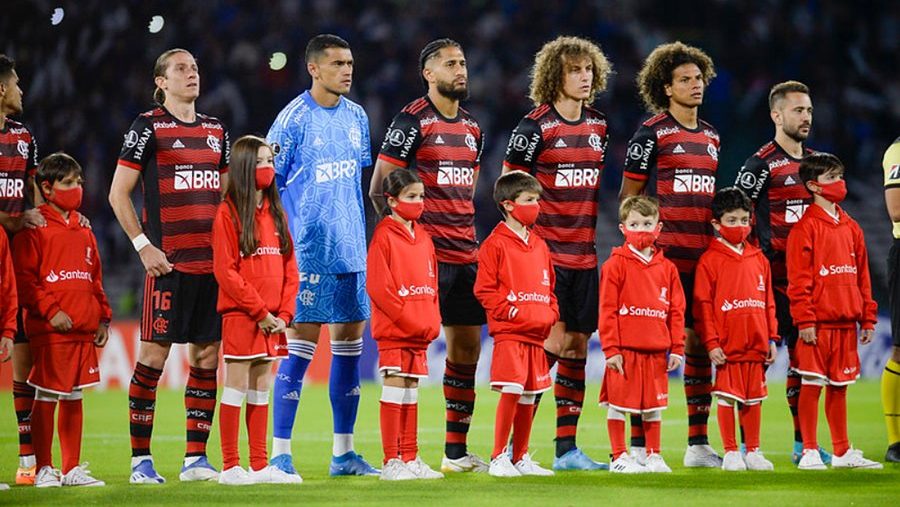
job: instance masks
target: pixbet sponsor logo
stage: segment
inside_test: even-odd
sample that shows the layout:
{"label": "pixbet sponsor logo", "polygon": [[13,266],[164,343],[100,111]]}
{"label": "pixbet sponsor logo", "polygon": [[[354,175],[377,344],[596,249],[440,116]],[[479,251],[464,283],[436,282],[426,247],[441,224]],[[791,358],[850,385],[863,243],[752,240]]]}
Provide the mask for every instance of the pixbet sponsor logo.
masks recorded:
{"label": "pixbet sponsor logo", "polygon": [[774,160],[768,163],[768,168],[771,170],[788,165],[791,162],[786,158],[779,158],[781,159]]}
{"label": "pixbet sponsor logo", "polygon": [[169,122],[163,122],[159,121],[161,122],[154,122],[153,124],[153,128],[157,130],[165,129],[169,129],[176,128],[177,124],[173,121]]}
{"label": "pixbet sponsor logo", "polygon": [[357,165],[356,160],[342,160],[338,161],[325,163],[316,166],[316,182],[319,183],[327,182],[343,178],[352,178],[356,175]]}
{"label": "pixbet sponsor logo", "polygon": [[667,319],[668,314],[666,310],[649,308],[645,307],[627,306],[624,303],[619,310],[619,314],[623,316],[649,317],[663,320]]}
{"label": "pixbet sponsor logo", "polygon": [[765,301],[749,298],[745,299],[735,299],[723,301],[721,308],[722,312],[728,312],[735,309],[742,309],[746,308],[751,309],[765,309],[766,305]]}
{"label": "pixbet sponsor logo", "polygon": [[680,129],[677,127],[666,127],[660,129],[656,131],[657,138],[665,137],[680,132]]}
{"label": "pixbet sponsor logo", "polygon": [[210,170],[176,170],[174,181],[174,190],[216,190],[220,189],[220,176],[218,171]]}
{"label": "pixbet sponsor logo", "polygon": [[45,278],[45,281],[49,283],[54,283],[62,281],[79,280],[92,281],[92,274],[89,272],[77,270],[60,270],[58,274],[55,270],[51,270]]}

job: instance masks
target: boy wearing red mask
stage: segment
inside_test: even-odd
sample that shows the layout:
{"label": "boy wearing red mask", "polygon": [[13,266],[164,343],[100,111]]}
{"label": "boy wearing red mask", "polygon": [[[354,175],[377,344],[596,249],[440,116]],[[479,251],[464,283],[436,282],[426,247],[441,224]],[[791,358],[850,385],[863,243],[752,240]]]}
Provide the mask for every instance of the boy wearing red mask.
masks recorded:
{"label": "boy wearing red mask", "polygon": [[799,173],[804,185],[813,196],[814,202],[789,234],[787,248],[788,290],[791,306],[791,315],[799,331],[799,338],[795,351],[797,361],[796,372],[802,376],[798,407],[803,444],[803,455],[797,467],[802,470],[822,470],[826,468],[818,450],[817,435],[818,404],[822,389],[826,388],[825,410],[831,432],[833,447],[832,468],[882,468],[882,464],[863,457],[862,452],[852,448],[848,439],[846,402],[847,386],[855,382],[860,372],[860,363],[857,351],[857,325],[862,328],[859,340],[864,346],[872,340],[877,319],[877,305],[872,296],[867,253],[862,228],[838,205],[847,195],[843,164],[836,156],[825,153],[814,153],[804,158],[800,165]]}
{"label": "boy wearing red mask", "polygon": [[[35,487],[84,486],[103,486],[104,482],[94,478],[80,460],[83,417],[82,390],[101,381],[96,350],[107,342],[111,310],[102,286],[102,270],[95,237],[90,229],[80,224],[78,210],[82,200],[82,169],[72,157],[61,152],[46,157],[37,167],[36,182],[46,203],[37,208],[47,221],[47,227],[24,230],[14,237],[13,250],[19,297],[25,310],[24,324],[35,363],[27,382],[37,390],[32,416],[32,433],[38,471],[35,480]],[[62,470],[53,468],[51,455],[54,419],[57,403],[59,407],[59,438],[62,457]]]}
{"label": "boy wearing red mask", "polygon": [[[606,359],[606,370],[600,392],[600,404],[608,408],[607,424],[612,453],[610,471],[616,473],[672,472],[661,456],[661,411],[668,406],[668,374],[683,363],[685,330],[684,322],[685,298],[677,269],[654,244],[661,231],[658,202],[654,197],[634,196],[624,199],[619,208],[620,228],[625,237],[625,244],[612,250],[610,257],[601,268],[599,320],[600,339]],[[625,413],[640,417],[646,440],[646,466],[627,453],[625,442]]]}
{"label": "boy wearing red mask", "polygon": [[[759,450],[761,403],[767,396],[765,367],[776,359],[778,335],[770,264],[760,249],[746,242],[750,229],[751,202],[743,191],[735,187],[718,190],[712,201],[713,226],[719,235],[700,258],[696,273],[693,310],[700,337],[716,369],[713,393],[718,399],[717,413],[720,431],[725,450],[722,469],[728,471],[757,470],[772,470],[773,466]],[[744,431],[747,453],[742,457],[735,436],[735,403],[739,405],[739,418]]]}
{"label": "boy wearing red mask", "polygon": [[[540,211],[539,201],[542,189],[536,178],[520,170],[500,176],[494,186],[494,199],[504,218],[484,242],[479,253],[478,272],[474,288],[475,295],[486,311],[489,333],[494,339],[491,370],[491,388],[501,393],[496,416],[492,457],[488,474],[498,477],[513,477],[525,475],[553,475],[553,471],[538,466],[527,453],[536,395],[552,388],[549,369],[543,346],[552,326],[559,320],[559,307],[554,293],[555,277],[547,243],[528,229],[535,223]],[[513,434],[512,454],[505,452],[511,430]]]}

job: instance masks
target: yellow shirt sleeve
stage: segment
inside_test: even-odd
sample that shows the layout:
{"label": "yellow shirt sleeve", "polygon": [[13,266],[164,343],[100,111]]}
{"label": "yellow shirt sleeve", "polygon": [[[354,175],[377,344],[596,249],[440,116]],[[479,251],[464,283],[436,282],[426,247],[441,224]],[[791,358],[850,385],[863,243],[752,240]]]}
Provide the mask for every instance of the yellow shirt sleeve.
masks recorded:
{"label": "yellow shirt sleeve", "polygon": [[884,187],[889,188],[900,187],[900,137],[886,150],[883,160],[884,180]]}

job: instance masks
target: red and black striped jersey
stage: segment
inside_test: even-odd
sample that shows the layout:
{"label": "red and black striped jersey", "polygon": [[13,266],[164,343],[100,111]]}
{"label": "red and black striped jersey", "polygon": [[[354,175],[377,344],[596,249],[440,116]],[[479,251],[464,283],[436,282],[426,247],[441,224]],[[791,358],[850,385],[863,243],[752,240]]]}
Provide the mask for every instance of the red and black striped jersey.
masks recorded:
{"label": "red and black striped jersey", "polygon": [[[788,235],[792,226],[799,221],[812,201],[812,197],[801,180],[799,174],[800,159],[791,156],[774,140],[765,144],[753,155],[747,159],[737,175],[735,185],[744,190],[754,203],[754,235],[766,257],[770,260],[774,287],[785,291],[787,286],[787,277],[785,253]],[[804,156],[813,153],[812,149],[804,148]]]}
{"label": "red and black striped jersey", "polygon": [[474,187],[478,174],[483,143],[483,134],[477,121],[461,107],[455,119],[443,117],[427,96],[409,103],[394,118],[387,132],[378,158],[398,166],[416,170],[425,185],[425,208],[419,222],[433,238],[437,259],[441,263],[466,264],[477,262],[477,244],[474,223]]}
{"label": "red and black striped jersey", "polygon": [[160,107],[139,115],[126,134],[118,163],[141,172],[144,200],[142,215],[143,230],[153,244],[162,250],[178,271],[195,274],[210,274],[213,268],[211,240],[213,222],[221,199],[220,175],[227,172],[230,153],[229,137],[226,128],[218,119],[198,113],[194,123],[181,122],[165,109]]}
{"label": "red and black striped jersey", "polygon": [[600,178],[603,169],[608,138],[606,117],[591,107],[583,107],[581,119],[573,122],[563,119],[551,104],[543,104],[529,112],[520,122],[511,135],[503,164],[505,168],[525,171],[535,176],[543,188],[541,211],[534,229],[548,244],[554,265],[570,269],[597,269],[597,259],[595,242]]}
{"label": "red and black striped jersey", "polygon": [[699,118],[697,128],[689,129],[679,124],[669,112],[662,112],[645,121],[630,140],[623,175],[631,179],[647,181],[646,193],[658,197],[660,205],[660,220],[663,224],[662,232],[657,243],[681,273],[693,273],[697,262],[713,237],[711,204],[714,194],[720,144],[719,135],[711,125]]}
{"label": "red and black striped jersey", "polygon": [[27,127],[22,124],[7,117],[5,126],[0,132],[0,211],[16,217],[26,210],[27,200],[26,184],[29,177],[33,177],[37,164],[37,148],[35,139]]}

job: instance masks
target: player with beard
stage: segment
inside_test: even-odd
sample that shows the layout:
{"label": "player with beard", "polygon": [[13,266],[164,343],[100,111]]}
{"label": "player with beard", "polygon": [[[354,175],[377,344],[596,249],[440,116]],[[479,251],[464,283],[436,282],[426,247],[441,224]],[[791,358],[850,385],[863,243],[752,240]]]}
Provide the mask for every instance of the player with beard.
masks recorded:
{"label": "player with beard", "polygon": [[[797,366],[793,352],[799,334],[791,319],[787,291],[787,273],[785,253],[788,234],[794,224],[798,222],[813,199],[803,186],[799,176],[799,167],[802,157],[814,151],[804,146],[812,124],[813,108],[808,87],[797,81],[787,81],[774,85],[769,94],[770,116],[775,126],[775,137],[747,159],[737,175],[735,184],[746,192],[754,204],[754,237],[770,262],[779,329],[778,333],[786,343],[791,364],[787,377],[786,394],[793,421],[794,438],[793,463],[799,463],[803,448],[797,409],[801,378],[792,368]],[[824,462],[830,463],[831,455],[820,447],[820,453]]]}
{"label": "player with beard", "polygon": [[[694,329],[691,306],[695,268],[699,258],[713,238],[711,203],[714,195],[720,145],[719,135],[713,127],[698,116],[705,89],[715,75],[713,61],[702,50],[677,42],[659,45],[648,56],[637,78],[640,94],[647,108],[655,115],[644,122],[630,140],[625,164],[620,199],[645,192],[658,197],[662,229],[657,244],[678,269],[686,298],[685,324],[686,328],[684,382],[688,413],[688,447],[683,461],[686,467],[721,467],[722,460],[709,445],[707,425],[712,399],[712,364]],[[632,418],[632,449],[640,462],[644,447],[640,421]]]}
{"label": "player with beard", "polygon": [[468,97],[466,60],[460,44],[450,39],[438,39],[426,45],[420,53],[420,72],[428,91],[426,95],[409,103],[394,118],[388,130],[375,166],[369,193],[376,211],[382,213],[386,200],[382,193],[382,180],[394,170],[416,170],[425,187],[425,210],[419,221],[433,238],[438,264],[440,312],[447,344],[447,358],[443,383],[446,402],[446,441],[441,470],[445,472],[487,472],[488,466],[481,458],[467,451],[467,436],[475,402],[475,374],[481,347],[481,328],[486,322],[486,314],[473,293],[477,270],[478,243],[475,236],[473,199],[479,170],[482,147],[482,132],[477,122],[459,103]]}

